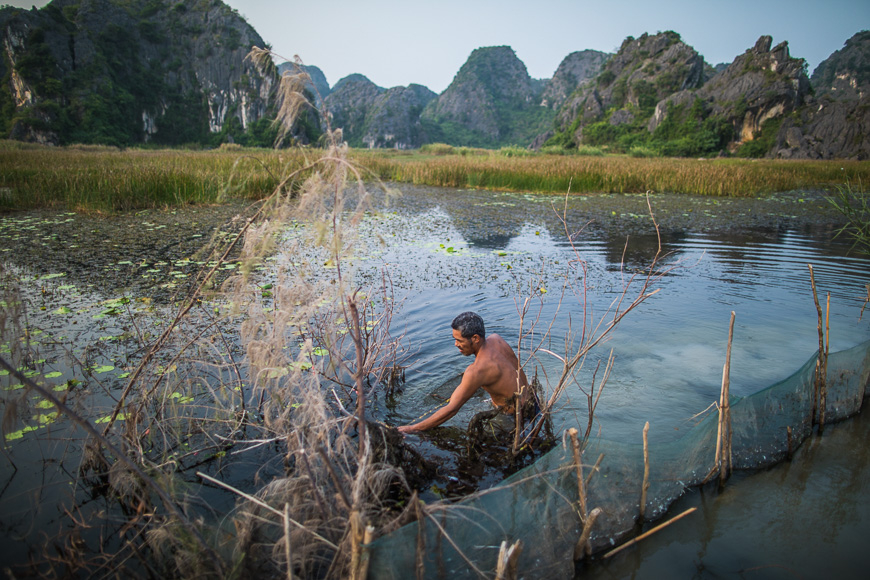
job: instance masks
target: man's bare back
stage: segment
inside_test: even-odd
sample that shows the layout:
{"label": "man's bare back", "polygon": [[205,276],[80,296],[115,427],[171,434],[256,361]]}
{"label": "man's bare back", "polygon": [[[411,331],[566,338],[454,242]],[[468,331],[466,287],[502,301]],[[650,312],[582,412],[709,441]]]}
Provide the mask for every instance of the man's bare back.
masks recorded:
{"label": "man's bare back", "polygon": [[[514,411],[512,399],[518,392],[523,403],[527,400],[530,392],[527,378],[523,370],[518,368],[518,360],[512,348],[497,333],[486,337],[482,320],[475,313],[465,313],[454,320],[453,337],[456,346],[464,356],[475,355],[475,361],[467,367],[460,384],[454,391],[447,405],[441,408],[428,418],[415,424],[398,427],[404,433],[423,431],[439,425],[452,418],[480,387],[489,394],[494,405],[503,409],[509,413]],[[463,336],[462,330],[457,329],[457,321],[465,315],[473,315],[480,327],[470,326],[481,330],[469,336]]]}

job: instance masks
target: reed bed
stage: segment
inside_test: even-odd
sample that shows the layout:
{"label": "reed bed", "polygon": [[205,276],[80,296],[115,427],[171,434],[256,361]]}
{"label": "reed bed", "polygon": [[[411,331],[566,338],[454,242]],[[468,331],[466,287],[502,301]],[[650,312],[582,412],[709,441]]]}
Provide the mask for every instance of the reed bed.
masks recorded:
{"label": "reed bed", "polygon": [[870,175],[870,161],[805,161],[717,159],[641,158],[622,156],[578,156],[539,154],[527,157],[505,157],[496,152],[483,156],[443,155],[439,156],[395,155],[377,152],[357,152],[360,162],[384,180],[450,187],[464,187],[548,193],[638,193],[649,191],[721,196],[747,197],[765,193],[803,189],[833,189],[845,183],[866,183]]}
{"label": "reed bed", "polygon": [[[351,150],[350,158],[363,169],[365,178],[424,185],[549,193],[640,193],[648,191],[720,196],[746,197],[773,192],[807,189],[835,190],[845,184],[857,187],[870,182],[870,161],[794,161],[772,160],[648,158],[531,153],[527,156],[509,156],[497,151],[476,150],[434,154],[426,150],[414,152]],[[268,196],[279,182],[278,176],[291,174],[308,163],[317,150],[278,150],[226,148],[209,151],[147,150],[120,150],[104,147],[73,146],[54,149],[0,141],[0,210],[62,207],[80,211],[108,212],[189,204],[212,204],[231,198],[254,200]]]}
{"label": "reed bed", "polygon": [[225,149],[210,151],[143,150],[118,150],[104,147],[22,148],[0,147],[0,209],[28,209],[62,207],[80,211],[108,212],[189,204],[212,204],[228,198],[260,199],[271,193],[279,182],[279,177],[305,165],[305,154],[297,150],[276,152],[259,150]]}

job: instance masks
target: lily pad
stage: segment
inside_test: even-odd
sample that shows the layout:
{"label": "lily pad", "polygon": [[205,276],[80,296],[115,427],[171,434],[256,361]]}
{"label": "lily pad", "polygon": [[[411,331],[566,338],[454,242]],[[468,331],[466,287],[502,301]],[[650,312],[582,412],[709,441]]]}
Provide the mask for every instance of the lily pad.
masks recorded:
{"label": "lily pad", "polygon": [[36,426],[27,426],[20,430],[10,433],[6,434],[6,440],[11,441],[21,439],[27,433],[37,430],[39,428]]}
{"label": "lily pad", "polygon": [[102,374],[108,372],[109,372],[115,369],[115,367],[110,365],[103,365],[93,368],[91,372],[95,374]]}

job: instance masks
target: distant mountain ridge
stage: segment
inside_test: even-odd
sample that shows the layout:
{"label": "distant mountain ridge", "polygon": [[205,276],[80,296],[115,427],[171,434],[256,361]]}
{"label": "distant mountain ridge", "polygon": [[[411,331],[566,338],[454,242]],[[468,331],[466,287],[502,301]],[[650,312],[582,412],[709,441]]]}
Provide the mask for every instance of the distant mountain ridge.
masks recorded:
{"label": "distant mountain ridge", "polygon": [[[626,38],[615,55],[586,49],[566,55],[551,79],[533,79],[510,46],[481,47],[471,53],[446,90],[439,95],[422,86],[380,88],[362,74],[347,75],[332,87],[317,66],[303,66],[312,81],[305,87],[312,104],[326,114],[319,118],[310,111],[292,133],[297,143],[313,142],[327,126],[340,130],[350,146],[409,149],[433,142],[493,148],[511,145],[568,149],[591,147],[640,155],[707,156],[716,154],[792,158],[870,158],[870,66],[870,31],[856,34],[817,68],[810,80],[803,60],[790,56],[787,41],[774,46],[767,35],[732,62],[711,66],[674,31]],[[24,10],[8,7],[0,10],[0,137],[53,144],[82,143],[179,145],[189,143],[213,146],[226,142],[267,146],[273,143],[277,77],[294,65],[280,64],[277,74],[259,72],[246,57],[250,47],[266,45],[240,15],[219,0],[54,0],[42,9]]]}

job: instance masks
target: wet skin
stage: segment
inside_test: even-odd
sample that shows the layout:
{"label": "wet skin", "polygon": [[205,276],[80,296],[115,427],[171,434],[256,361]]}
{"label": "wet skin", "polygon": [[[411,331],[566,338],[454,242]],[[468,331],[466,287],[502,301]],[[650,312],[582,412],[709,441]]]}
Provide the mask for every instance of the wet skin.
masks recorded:
{"label": "wet skin", "polygon": [[447,405],[441,408],[428,418],[415,424],[400,426],[399,431],[403,433],[411,433],[423,431],[440,425],[454,416],[478,389],[483,389],[489,394],[494,405],[498,407],[505,407],[509,399],[519,392],[523,399],[529,391],[527,377],[521,368],[517,374],[518,360],[512,348],[497,333],[484,338],[476,334],[466,338],[457,330],[453,330],[453,336],[456,347],[464,356],[475,355],[475,361],[468,366],[459,385],[454,391]]}

